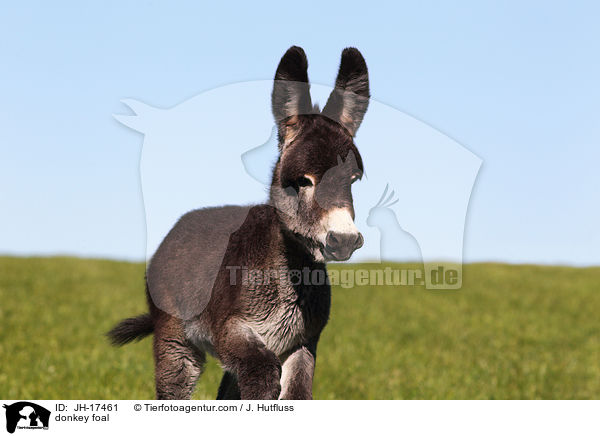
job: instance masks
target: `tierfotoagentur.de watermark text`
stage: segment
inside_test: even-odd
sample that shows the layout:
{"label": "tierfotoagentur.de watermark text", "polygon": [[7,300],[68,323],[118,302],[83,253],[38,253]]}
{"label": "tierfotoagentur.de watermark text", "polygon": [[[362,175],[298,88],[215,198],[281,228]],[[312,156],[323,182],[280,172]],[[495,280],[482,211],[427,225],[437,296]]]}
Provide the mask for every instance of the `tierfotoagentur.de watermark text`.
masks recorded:
{"label": "tierfotoagentur.de watermark text", "polygon": [[440,266],[429,271],[417,268],[395,268],[391,267],[365,268],[330,268],[327,273],[324,269],[311,269],[307,267],[300,269],[256,269],[243,266],[225,266],[229,273],[229,283],[234,286],[240,283],[245,286],[256,287],[264,286],[273,283],[288,281],[291,285],[316,286],[327,284],[348,289],[358,286],[422,286],[430,283],[436,286],[448,285],[452,286],[457,284],[460,279],[460,270],[454,267]]}

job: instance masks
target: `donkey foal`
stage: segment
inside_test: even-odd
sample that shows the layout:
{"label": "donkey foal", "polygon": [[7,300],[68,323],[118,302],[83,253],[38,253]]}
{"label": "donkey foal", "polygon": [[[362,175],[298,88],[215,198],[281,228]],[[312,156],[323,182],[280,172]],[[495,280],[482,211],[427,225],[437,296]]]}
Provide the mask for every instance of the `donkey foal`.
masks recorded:
{"label": "donkey foal", "polygon": [[[328,319],[330,308],[330,287],[326,280],[306,281],[306,277],[326,277],[326,261],[348,259],[364,242],[355,225],[351,184],[363,176],[363,163],[353,139],[367,109],[369,98],[368,72],[364,59],[358,50],[349,47],[343,51],[335,87],[322,111],[311,103],[305,53],[300,47],[291,47],[282,58],[276,72],[272,96],[272,110],[278,127],[279,157],[274,169],[268,203],[249,207],[233,206],[195,210],[183,216],[164,239],[147,267],[146,286],[149,313],[124,320],[107,333],[114,344],[121,345],[154,333],[156,398],[161,399],[189,399],[202,372],[207,352],[216,357],[225,370],[218,392],[217,399],[310,399],[318,339]],[[278,271],[268,280],[254,281],[242,275],[247,270]]]}

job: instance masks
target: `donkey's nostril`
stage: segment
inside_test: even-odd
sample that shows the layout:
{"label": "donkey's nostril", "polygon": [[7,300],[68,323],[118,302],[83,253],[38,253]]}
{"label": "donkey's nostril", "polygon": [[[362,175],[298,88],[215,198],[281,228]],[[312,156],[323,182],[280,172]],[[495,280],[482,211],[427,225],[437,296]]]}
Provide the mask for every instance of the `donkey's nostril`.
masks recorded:
{"label": "donkey's nostril", "polygon": [[364,239],[361,233],[358,233],[357,239],[356,239],[354,248],[355,250],[360,248],[362,247],[364,243]]}
{"label": "donkey's nostril", "polygon": [[347,260],[355,250],[361,247],[364,242],[363,236],[359,233],[342,233],[329,231],[327,234],[325,252],[332,260]]}
{"label": "donkey's nostril", "polygon": [[340,239],[339,235],[337,236],[336,237],[336,233],[330,231],[327,234],[326,240],[326,244],[332,248],[337,248],[340,244]]}

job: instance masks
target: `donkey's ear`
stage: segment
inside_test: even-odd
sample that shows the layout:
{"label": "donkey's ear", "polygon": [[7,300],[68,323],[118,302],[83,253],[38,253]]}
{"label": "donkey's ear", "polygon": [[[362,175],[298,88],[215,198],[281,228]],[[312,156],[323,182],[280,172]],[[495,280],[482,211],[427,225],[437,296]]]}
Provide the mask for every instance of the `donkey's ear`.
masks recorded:
{"label": "donkey's ear", "polygon": [[307,58],[303,49],[297,46],[293,46],[287,50],[282,58],[276,71],[272,96],[272,111],[279,130],[279,136],[280,144],[289,143],[295,134],[295,130],[297,121],[297,115],[311,113],[312,109],[307,70],[308,66]]}
{"label": "donkey's ear", "polygon": [[341,61],[335,87],[321,113],[340,123],[354,136],[362,121],[368,106],[370,98],[368,72],[366,63],[361,53],[355,48],[347,48],[342,51]]}

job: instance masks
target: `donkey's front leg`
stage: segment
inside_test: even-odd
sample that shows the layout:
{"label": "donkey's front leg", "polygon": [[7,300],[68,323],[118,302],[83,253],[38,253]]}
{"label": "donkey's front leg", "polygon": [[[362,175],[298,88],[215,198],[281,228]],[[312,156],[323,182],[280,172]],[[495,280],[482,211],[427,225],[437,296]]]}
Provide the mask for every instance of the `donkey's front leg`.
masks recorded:
{"label": "donkey's front leg", "polygon": [[268,350],[259,336],[249,327],[240,322],[229,323],[222,329],[223,333],[215,344],[217,354],[226,369],[236,375],[241,399],[257,399],[274,400],[278,398],[280,391],[281,363],[275,354]]}
{"label": "donkey's front leg", "polygon": [[308,400],[312,399],[312,386],[315,363],[315,354],[306,347],[302,346],[292,352],[283,363],[282,370],[282,376],[281,381],[282,389],[280,399],[290,399],[299,400],[304,399]]}

